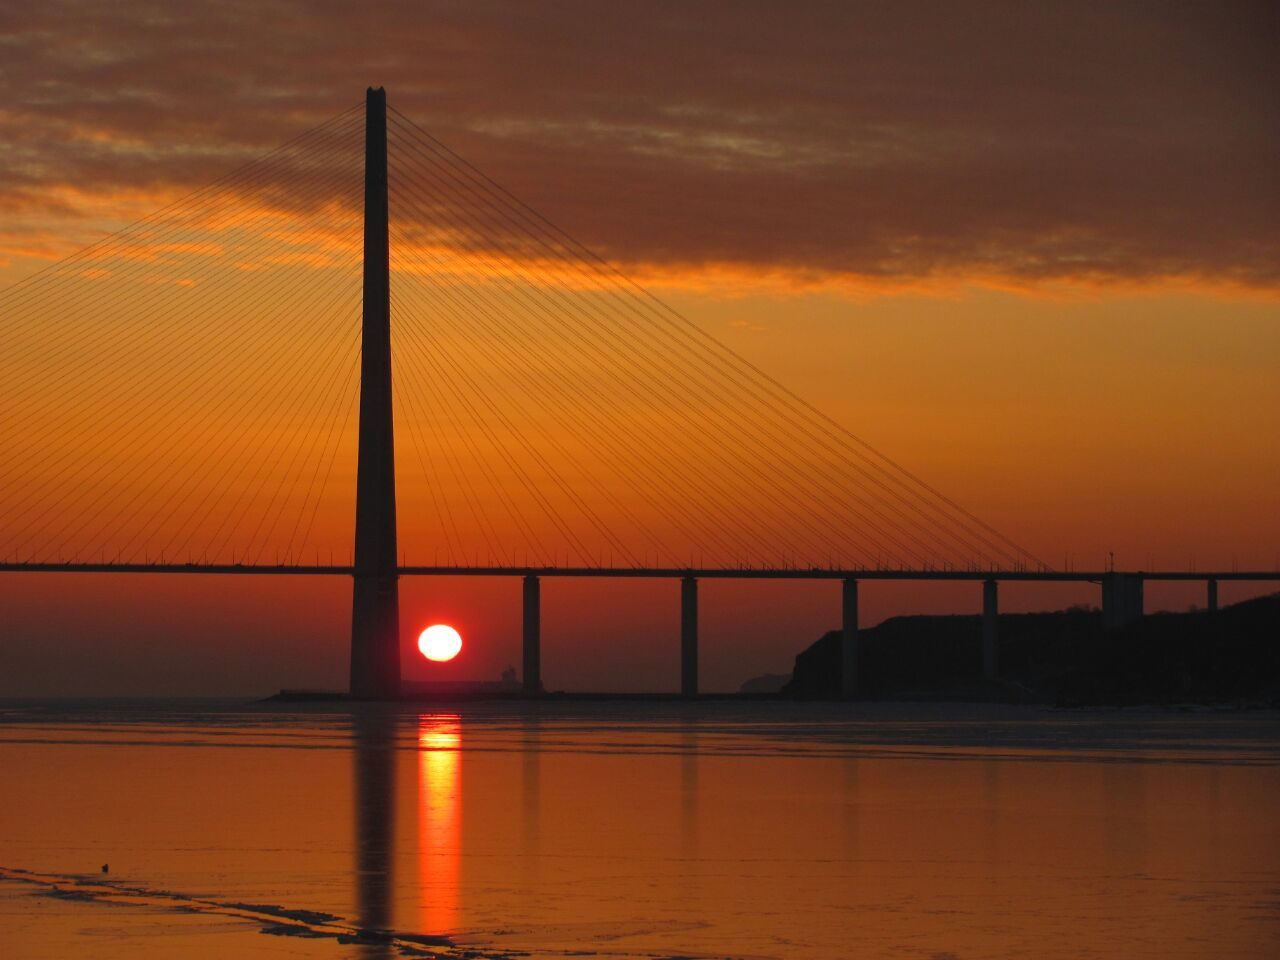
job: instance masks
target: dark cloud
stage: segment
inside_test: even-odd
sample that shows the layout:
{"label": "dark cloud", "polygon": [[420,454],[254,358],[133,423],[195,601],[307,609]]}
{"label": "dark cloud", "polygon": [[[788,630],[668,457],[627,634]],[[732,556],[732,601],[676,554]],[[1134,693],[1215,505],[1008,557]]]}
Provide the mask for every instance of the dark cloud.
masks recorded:
{"label": "dark cloud", "polygon": [[679,266],[711,263],[898,282],[938,276],[991,277],[1021,282],[1065,277],[1145,281],[1169,276],[1274,288],[1280,284],[1280,107],[1280,73],[1274,53],[1280,19],[1273,4],[635,3],[212,3],[202,7],[125,0],[110,4],[62,0],[0,11],[0,210],[66,212],[68,187],[95,193],[199,185],[265,148],[358,102],[367,83],[386,84],[392,102],[602,252],[625,262]]}

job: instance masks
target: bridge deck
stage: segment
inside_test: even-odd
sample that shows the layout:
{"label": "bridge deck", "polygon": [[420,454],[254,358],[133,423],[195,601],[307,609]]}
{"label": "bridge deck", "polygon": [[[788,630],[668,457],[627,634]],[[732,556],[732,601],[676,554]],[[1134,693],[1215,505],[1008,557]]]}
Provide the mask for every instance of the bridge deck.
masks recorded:
{"label": "bridge deck", "polygon": [[[676,579],[691,577],[702,579],[857,580],[985,581],[1100,582],[1113,572],[1159,581],[1280,581],[1280,571],[1255,570],[1205,571],[1107,571],[953,570],[785,568],[676,568],[489,566],[431,566],[409,565],[396,568],[400,576],[457,576]],[[353,575],[350,565],[174,564],[150,563],[24,563],[0,562],[0,572],[36,572],[239,575]]]}

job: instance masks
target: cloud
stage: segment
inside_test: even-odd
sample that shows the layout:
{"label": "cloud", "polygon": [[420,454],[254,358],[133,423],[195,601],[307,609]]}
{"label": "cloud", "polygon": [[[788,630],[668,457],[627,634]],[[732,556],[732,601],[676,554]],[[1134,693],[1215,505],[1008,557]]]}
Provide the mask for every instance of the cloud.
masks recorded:
{"label": "cloud", "polygon": [[1170,5],[1162,3],[994,4],[704,3],[212,3],[198,7],[125,0],[110,5],[62,0],[0,12],[0,70],[7,94],[0,115],[0,207],[10,217],[0,249],[61,223],[74,236],[77,195],[167,196],[199,185],[360,100],[367,83],[385,84],[392,103],[600,252],[648,275],[691,273],[704,268],[887,287],[971,278],[1023,287],[1057,282],[1214,284],[1280,290],[1280,187],[1274,171],[1280,156],[1280,72],[1271,47],[1280,19],[1272,3]]}

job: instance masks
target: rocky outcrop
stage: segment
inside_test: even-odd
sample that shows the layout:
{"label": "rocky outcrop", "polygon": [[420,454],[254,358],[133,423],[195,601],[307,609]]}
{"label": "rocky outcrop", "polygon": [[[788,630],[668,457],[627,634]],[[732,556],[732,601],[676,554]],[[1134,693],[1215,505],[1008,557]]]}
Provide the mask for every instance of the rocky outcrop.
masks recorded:
{"label": "rocky outcrop", "polygon": [[[999,681],[989,682],[982,678],[981,618],[977,615],[896,617],[859,633],[859,697],[874,699],[949,699],[1094,704],[1255,701],[1274,702],[1280,697],[1280,595],[1270,595],[1213,612],[1155,613],[1113,631],[1103,631],[1099,611],[1076,608],[1059,612],[1000,615],[998,622]],[[781,693],[795,698],[834,699],[839,697],[840,633],[833,630],[797,655],[792,678]]]}

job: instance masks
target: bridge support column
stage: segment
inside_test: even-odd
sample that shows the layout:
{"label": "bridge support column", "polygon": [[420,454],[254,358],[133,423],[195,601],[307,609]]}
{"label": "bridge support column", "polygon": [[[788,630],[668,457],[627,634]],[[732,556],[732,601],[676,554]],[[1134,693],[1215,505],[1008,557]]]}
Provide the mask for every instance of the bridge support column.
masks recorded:
{"label": "bridge support column", "polygon": [[983,610],[982,629],[983,651],[983,672],[986,680],[995,680],[998,675],[998,583],[994,580],[986,580],[983,586]]}
{"label": "bridge support column", "polygon": [[386,127],[385,91],[371,88],[367,91],[366,118],[363,303],[350,674],[350,694],[359,699],[394,699],[400,695],[400,651],[391,360]]}
{"label": "bridge support column", "polygon": [[685,576],[681,582],[681,694],[686,697],[696,697],[698,692],[698,616],[697,579],[691,576]]}
{"label": "bridge support column", "polygon": [[842,582],[841,678],[841,699],[852,700],[857,698],[858,662],[858,580],[846,577]]}
{"label": "bridge support column", "polygon": [[1102,584],[1102,616],[1103,628],[1107,630],[1116,629],[1142,617],[1144,612],[1144,603],[1143,592],[1144,582],[1141,574],[1108,573],[1104,578]]}
{"label": "bridge support column", "polygon": [[1218,588],[1218,579],[1210,579],[1206,580],[1207,594],[1207,607],[1210,612],[1215,612],[1219,609]]}
{"label": "bridge support column", "polygon": [[523,580],[523,658],[522,689],[525,696],[538,696],[543,691],[540,676],[540,581],[536,575],[526,575]]}

